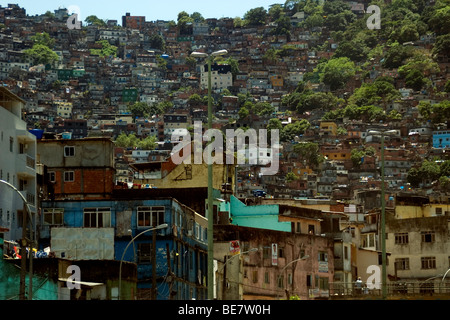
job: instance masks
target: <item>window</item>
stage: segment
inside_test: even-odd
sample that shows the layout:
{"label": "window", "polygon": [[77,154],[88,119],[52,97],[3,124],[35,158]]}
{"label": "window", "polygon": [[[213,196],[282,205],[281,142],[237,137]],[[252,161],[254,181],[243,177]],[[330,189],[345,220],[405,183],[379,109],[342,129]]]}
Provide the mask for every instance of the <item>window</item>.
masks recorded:
{"label": "window", "polygon": [[67,182],[72,182],[76,181],[74,179],[74,172],[72,171],[67,171],[65,172],[64,173],[64,181]]}
{"label": "window", "polygon": [[287,278],[288,284],[288,285],[292,285],[293,281],[293,277],[292,273],[289,273],[288,276],[288,280]]}
{"label": "window", "polygon": [[306,284],[309,289],[312,285],[312,275],[307,275],[306,278]]}
{"label": "window", "polygon": [[271,247],[264,247],[263,250],[263,258],[266,259],[271,258]]}
{"label": "window", "polygon": [[53,183],[56,182],[56,173],[54,172],[48,172],[48,181]]}
{"label": "window", "polygon": [[435,208],[435,214],[438,215],[442,215],[442,208]]}
{"label": "window", "polygon": [[14,145],[14,138],[12,137],[10,137],[10,152],[13,152],[14,151],[14,147],[13,149]]}
{"label": "window", "polygon": [[64,209],[56,208],[47,208],[49,209],[44,209],[43,213],[44,221],[44,225],[63,225]]}
{"label": "window", "polygon": [[409,258],[398,258],[396,259],[395,260],[395,265],[398,271],[399,270],[409,270]]}
{"label": "window", "polygon": [[270,279],[269,272],[265,272],[264,278],[264,282],[265,284],[269,284],[270,283]]}
{"label": "window", "polygon": [[164,219],[165,207],[163,206],[156,206],[154,207],[138,207],[137,211],[138,223],[138,227],[146,227],[157,226],[164,223]]}
{"label": "window", "polygon": [[436,269],[436,261],[435,257],[422,257],[421,260],[421,268],[424,269]]}
{"label": "window", "polygon": [[296,233],[301,233],[301,224],[302,223],[298,222],[296,224]]}
{"label": "window", "polygon": [[396,233],[394,234],[395,240],[395,244],[405,244],[409,243],[409,238],[408,233]]}
{"label": "window", "polygon": [[278,258],[284,258],[284,248],[279,247],[278,250]]}
{"label": "window", "polygon": [[75,147],[73,146],[65,146],[64,149],[64,157],[71,157],[75,156]]}
{"label": "window", "polygon": [[317,287],[321,290],[328,290],[329,286],[329,279],[326,277],[316,277],[316,289]]}
{"label": "window", "polygon": [[255,270],[252,272],[252,279],[253,283],[257,283],[258,281],[258,272],[259,271]]}
{"label": "window", "polygon": [[84,211],[84,227],[89,228],[95,228],[110,227],[111,225],[111,209],[109,208],[85,208]]}
{"label": "window", "polygon": [[423,231],[425,232],[421,232],[422,240],[422,242],[430,243],[435,241],[435,232],[433,231]]}
{"label": "window", "polygon": [[367,234],[363,234],[361,235],[362,245],[363,248],[371,247],[375,247],[375,234],[373,233],[369,233]]}
{"label": "window", "polygon": [[328,256],[326,252],[319,252],[318,255],[318,260],[321,261],[327,262],[328,260]]}
{"label": "window", "polygon": [[284,275],[280,275],[278,278],[278,284],[277,282],[278,288],[284,288]]}
{"label": "window", "polygon": [[152,258],[152,243],[139,243],[138,246],[138,262],[141,263],[151,263]]}

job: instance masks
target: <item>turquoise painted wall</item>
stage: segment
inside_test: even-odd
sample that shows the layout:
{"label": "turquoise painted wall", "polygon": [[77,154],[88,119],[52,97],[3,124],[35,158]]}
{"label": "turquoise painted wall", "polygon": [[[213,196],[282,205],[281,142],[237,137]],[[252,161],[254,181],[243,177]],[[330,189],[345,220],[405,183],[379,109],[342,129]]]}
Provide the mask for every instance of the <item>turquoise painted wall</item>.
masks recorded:
{"label": "turquoise painted wall", "polygon": [[[13,262],[5,261],[3,257],[3,234],[0,233],[0,300],[19,300],[20,286],[20,269],[17,268]],[[35,274],[32,279],[33,285],[33,300],[58,300],[58,284],[44,275],[39,275]],[[26,293],[28,292],[29,284],[29,278],[27,273],[26,278]]]}
{"label": "turquoise painted wall", "polygon": [[241,226],[288,232],[291,232],[291,222],[279,222],[279,205],[265,205],[247,206],[234,196],[231,196],[230,201],[230,209],[232,220],[232,224]]}

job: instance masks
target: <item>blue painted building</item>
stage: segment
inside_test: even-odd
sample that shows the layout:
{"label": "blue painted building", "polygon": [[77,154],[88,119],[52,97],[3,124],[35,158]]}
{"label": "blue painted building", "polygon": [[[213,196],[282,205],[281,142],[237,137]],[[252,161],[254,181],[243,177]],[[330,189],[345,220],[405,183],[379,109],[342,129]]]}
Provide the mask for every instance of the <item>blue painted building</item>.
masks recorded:
{"label": "blue painted building", "polygon": [[[42,208],[40,238],[40,247],[50,246],[57,258],[78,260],[103,259],[121,260],[125,248],[131,243],[122,260],[137,263],[137,293],[121,288],[121,299],[152,299],[152,285],[156,278],[157,292],[156,300],[177,299],[207,299],[207,219],[173,198],[148,199],[148,196],[134,199],[98,200],[83,200],[43,201]],[[142,234],[132,242],[130,241],[139,234],[161,224],[168,224],[166,228]],[[153,232],[157,240],[153,243]]]}
{"label": "blue painted building", "polygon": [[448,130],[442,130],[434,131],[433,134],[433,147],[436,148],[450,148],[450,129],[446,129]]}
{"label": "blue painted building", "polygon": [[278,204],[266,205],[248,206],[235,197],[231,195],[229,205],[228,203],[224,203],[220,211],[229,211],[232,220],[232,224],[246,227],[250,227],[278,231],[291,232],[291,223],[279,221],[280,207]]}

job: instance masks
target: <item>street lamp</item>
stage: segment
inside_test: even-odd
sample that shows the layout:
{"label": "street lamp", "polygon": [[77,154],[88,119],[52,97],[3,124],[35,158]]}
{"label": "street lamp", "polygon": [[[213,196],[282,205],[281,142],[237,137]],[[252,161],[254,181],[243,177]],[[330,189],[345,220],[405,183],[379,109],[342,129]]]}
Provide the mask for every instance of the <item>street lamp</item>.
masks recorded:
{"label": "street lamp", "polygon": [[[33,261],[32,257],[33,251],[33,244],[36,242],[33,224],[32,214],[28,202],[21,192],[17,188],[11,184],[1,179],[0,182],[6,185],[15,191],[21,198],[26,208],[30,223],[30,235],[29,266],[29,287],[28,300],[32,300],[32,287],[33,265]],[[22,253],[22,259],[21,278],[21,291],[20,295],[22,299],[24,296],[24,288],[22,285],[25,286],[25,263],[26,255]],[[27,237],[26,236],[26,224],[22,224],[22,230],[23,238]],[[24,244],[21,242],[21,246],[23,249]]]}
{"label": "street lamp", "polygon": [[[212,300],[214,296],[214,285],[213,280],[214,276],[213,237],[213,189],[212,185],[213,177],[213,170],[210,151],[208,153],[208,224],[207,236],[208,240],[208,299]],[[190,57],[199,58],[207,58],[208,66],[208,129],[212,130],[212,113],[211,90],[211,67],[212,61],[215,56],[219,56],[227,54],[229,52],[226,50],[220,50],[209,54],[201,52],[192,52]]]}
{"label": "street lamp", "polygon": [[[278,285],[280,279],[282,274],[288,266],[295,262],[296,262],[308,259],[310,256],[308,255],[306,255],[298,259],[292,261],[285,265],[285,267],[281,270],[279,275],[278,275],[276,284]],[[277,292],[277,299],[279,294]]]}
{"label": "street lamp", "polygon": [[381,136],[381,179],[382,177],[381,186],[381,204],[382,208],[381,221],[381,238],[382,260],[382,295],[383,299],[387,299],[387,283],[386,260],[386,246],[385,223],[385,172],[384,149],[384,140],[385,136],[396,134],[398,132],[396,130],[378,131],[374,130],[370,130],[368,133],[371,135],[376,135]]}
{"label": "street lamp", "polygon": [[[220,269],[218,269],[217,273],[221,273],[225,267],[227,263],[228,263],[234,259],[235,258],[243,254],[249,253],[251,252],[255,252],[259,250],[258,248],[253,248],[249,250],[248,251],[240,252],[237,254],[233,255],[230,259],[226,260]],[[218,298],[218,293],[219,289],[217,285],[216,289],[217,287],[216,293]],[[225,281],[225,274],[223,277]]]}
{"label": "street lamp", "polygon": [[[121,283],[122,265],[124,257],[124,256],[128,248],[135,240],[137,238],[143,234],[147,233],[148,232],[160,229],[163,229],[168,227],[168,224],[162,224],[152,228],[148,229],[140,233],[130,240],[130,241],[125,248],[120,261],[119,274],[119,293],[118,291],[119,297],[118,296],[119,301],[121,297]],[[153,265],[152,268],[155,268],[155,261],[153,261]]]}

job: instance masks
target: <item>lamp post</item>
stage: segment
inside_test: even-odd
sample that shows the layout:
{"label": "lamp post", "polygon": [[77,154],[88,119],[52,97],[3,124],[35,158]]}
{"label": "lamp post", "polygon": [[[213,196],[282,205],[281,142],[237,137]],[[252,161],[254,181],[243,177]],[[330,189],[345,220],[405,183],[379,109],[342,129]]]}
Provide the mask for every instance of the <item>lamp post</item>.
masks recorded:
{"label": "lamp post", "polygon": [[381,216],[381,238],[382,260],[382,298],[385,299],[387,298],[387,282],[386,259],[386,245],[385,222],[385,171],[384,148],[384,140],[385,136],[392,135],[398,132],[395,130],[380,131],[370,130],[368,133],[372,135],[377,135],[381,136],[381,205],[382,209]]}
{"label": "lamp post", "polygon": [[[259,250],[258,248],[253,248],[247,251],[241,252],[237,254],[236,254],[229,259],[224,261],[224,263],[221,268],[216,272],[221,273],[226,266],[227,264],[235,258],[243,254],[249,253],[251,252],[255,252]],[[219,289],[217,285],[216,289],[217,287],[216,293],[218,298],[218,293]],[[225,280],[225,274],[224,277],[224,282]],[[223,300],[223,297],[222,298]]]}
{"label": "lamp post", "polygon": [[[209,151],[208,154],[208,225],[207,235],[208,241],[208,299],[212,300],[214,296],[214,277],[213,236],[213,188],[212,184],[213,178],[213,170],[211,158],[211,154]],[[199,58],[206,58],[208,63],[208,129],[212,129],[212,113],[211,90],[211,68],[212,60],[215,56],[219,56],[227,54],[229,52],[226,50],[220,50],[209,54],[201,52],[192,52],[190,57]]]}
{"label": "lamp post", "polygon": [[[160,229],[163,229],[168,227],[168,224],[162,224],[152,228],[148,229],[140,233],[130,240],[130,241],[125,248],[120,261],[119,272],[119,285],[118,296],[119,294],[118,300],[122,299],[121,298],[121,285],[122,265],[124,257],[125,254],[129,246],[139,237],[143,234],[147,233],[148,232]],[[152,268],[155,268],[155,262],[157,261],[153,261],[153,265]]]}
{"label": "lamp post", "polygon": [[[21,198],[26,208],[27,214],[29,218],[30,228],[30,239],[29,243],[30,247],[29,254],[29,285],[28,300],[32,300],[32,287],[33,265],[33,261],[32,257],[33,251],[33,245],[35,242],[35,234],[33,231],[33,222],[31,210],[29,206],[28,202],[21,192],[14,186],[8,182],[4,181],[5,180],[0,180],[0,182],[6,185],[10,188],[14,190]],[[24,290],[25,280],[25,264],[26,254],[22,253],[22,257],[21,282],[21,290],[20,295],[21,299],[24,299],[24,294],[25,294]],[[24,238],[26,237],[26,224],[23,224],[22,227],[23,228],[22,233]],[[22,248],[27,243],[21,243]],[[26,239],[21,239],[23,241]]]}
{"label": "lamp post", "polygon": [[[288,266],[295,262],[296,262],[308,259],[311,256],[307,255],[306,255],[298,259],[292,261],[285,265],[285,266],[280,272],[280,273],[277,278],[277,282],[276,282],[278,286],[278,284],[282,274]],[[279,295],[277,292],[277,299]]]}

